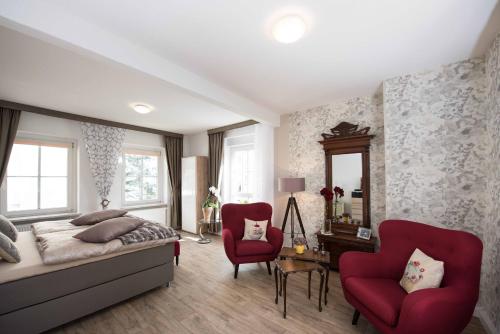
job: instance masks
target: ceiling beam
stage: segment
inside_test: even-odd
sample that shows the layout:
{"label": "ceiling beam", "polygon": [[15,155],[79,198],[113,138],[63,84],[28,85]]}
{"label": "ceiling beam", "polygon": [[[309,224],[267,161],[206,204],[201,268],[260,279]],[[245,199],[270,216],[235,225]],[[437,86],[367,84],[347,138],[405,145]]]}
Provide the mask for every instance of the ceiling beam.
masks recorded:
{"label": "ceiling beam", "polygon": [[137,131],[156,134],[165,136],[183,138],[182,134],[165,131],[162,130],[144,127],[123,123],[100,119],[99,118],[89,117],[71,113],[59,111],[51,109],[18,103],[4,100],[0,100],[0,107],[1,107],[19,110],[47,116],[54,117],[76,121],[85,122],[120,128]]}
{"label": "ceiling beam", "polygon": [[242,116],[275,126],[279,126],[280,117],[278,112],[258,104],[247,98],[239,95],[196,74],[143,47],[137,45],[122,37],[112,33],[75,15],[65,11],[60,7],[45,1],[32,0],[16,1],[0,0],[0,24],[7,27],[84,55],[115,62],[165,81],[196,97]]}
{"label": "ceiling beam", "polygon": [[249,126],[256,124],[259,124],[259,122],[252,120],[249,120],[245,121],[229,125],[212,129],[207,130],[207,134],[211,134],[228,131],[231,130],[244,127]]}

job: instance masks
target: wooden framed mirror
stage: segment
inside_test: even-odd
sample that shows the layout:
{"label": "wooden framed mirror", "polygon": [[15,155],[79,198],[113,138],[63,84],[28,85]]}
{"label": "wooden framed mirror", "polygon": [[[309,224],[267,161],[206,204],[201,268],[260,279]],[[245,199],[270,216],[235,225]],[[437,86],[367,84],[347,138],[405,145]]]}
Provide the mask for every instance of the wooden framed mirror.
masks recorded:
{"label": "wooden framed mirror", "polygon": [[[330,130],[331,134],[325,133],[322,134],[323,140],[319,142],[323,147],[325,154],[325,165],[326,187],[332,190],[336,185],[344,189],[344,196],[341,201],[337,206],[337,217],[344,216],[338,220],[341,222],[332,224],[332,232],[342,232],[355,234],[359,226],[370,228],[370,142],[374,135],[368,134],[370,127],[359,129],[357,125],[346,122],[342,122]],[[333,201],[325,204],[326,219],[332,219],[334,214]],[[349,221],[346,224],[343,217]]]}

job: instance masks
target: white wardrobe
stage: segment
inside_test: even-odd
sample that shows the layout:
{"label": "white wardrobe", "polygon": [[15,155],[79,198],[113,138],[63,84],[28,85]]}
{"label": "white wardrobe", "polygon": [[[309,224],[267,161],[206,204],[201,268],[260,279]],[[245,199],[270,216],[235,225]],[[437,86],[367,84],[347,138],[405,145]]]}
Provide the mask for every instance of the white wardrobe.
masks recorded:
{"label": "white wardrobe", "polygon": [[203,156],[182,157],[182,230],[193,233],[199,233],[198,221],[203,218],[202,208],[202,204],[208,192],[208,158]]}

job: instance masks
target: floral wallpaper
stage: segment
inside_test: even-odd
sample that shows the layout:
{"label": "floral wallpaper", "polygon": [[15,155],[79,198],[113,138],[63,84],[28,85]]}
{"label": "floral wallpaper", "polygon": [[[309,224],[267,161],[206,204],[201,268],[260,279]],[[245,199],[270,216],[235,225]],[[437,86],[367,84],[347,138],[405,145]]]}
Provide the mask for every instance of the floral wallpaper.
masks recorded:
{"label": "floral wallpaper", "polygon": [[448,65],[437,71],[399,77],[384,81],[384,111],[386,143],[386,189],[387,218],[403,218],[450,228],[467,230],[482,237],[482,225],[486,212],[486,205],[483,193],[487,182],[485,170],[478,167],[485,158],[487,147],[484,133],[486,129],[486,109],[484,103],[486,95],[485,66],[483,59],[472,59]]}
{"label": "floral wallpaper", "polygon": [[373,97],[354,98],[331,104],[320,106],[305,111],[292,113],[289,120],[290,124],[289,141],[290,176],[305,177],[306,183],[306,191],[296,194],[297,200],[308,238],[313,245],[316,241],[311,235],[319,229],[324,217],[324,201],[319,192],[325,185],[325,160],[322,145],[317,142],[321,140],[321,133],[329,131],[340,122],[345,121],[360,125],[360,127],[371,126],[370,133],[375,135],[371,146],[370,157],[371,179],[371,217],[372,225],[375,226],[385,218],[385,203],[384,138],[382,103],[380,94]]}
{"label": "floral wallpaper", "polygon": [[496,329],[500,329],[500,181],[500,35],[484,57],[471,59],[443,66],[437,70],[393,78],[383,81],[383,91],[374,97],[360,97],[316,107],[289,115],[289,169],[291,176],[302,176],[306,178],[306,191],[296,195],[308,235],[315,232],[323,218],[323,199],[318,195],[325,182],[323,149],[319,143],[321,133],[326,132],[341,121],[345,121],[371,127],[376,136],[371,146],[371,192],[372,228],[376,235],[379,222],[386,218],[403,218],[448,228],[469,231],[482,239],[484,247],[481,283],[480,310]]}
{"label": "floral wallpaper", "polygon": [[[81,122],[81,128],[84,142],[89,158],[91,172],[95,181],[97,191],[103,201],[107,200],[114,178],[119,157],[121,153],[122,145],[125,138],[126,129],[111,127],[90,123],[85,123]],[[100,203],[104,208],[107,206],[105,202]]]}
{"label": "floral wallpaper", "polygon": [[500,331],[500,227],[500,120],[500,36],[495,39],[495,41],[486,55],[487,109],[487,120],[486,133],[488,141],[488,147],[486,164],[487,168],[487,183],[486,192],[489,210],[484,223],[484,234],[483,232],[484,251],[481,304],[484,308],[488,316],[492,321],[497,330]]}

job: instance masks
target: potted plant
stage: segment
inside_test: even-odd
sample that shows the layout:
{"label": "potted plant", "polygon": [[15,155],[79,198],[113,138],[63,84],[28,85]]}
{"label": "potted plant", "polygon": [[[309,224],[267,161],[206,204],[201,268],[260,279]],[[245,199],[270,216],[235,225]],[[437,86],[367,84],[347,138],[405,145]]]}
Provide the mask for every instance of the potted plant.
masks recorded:
{"label": "potted plant", "polygon": [[[328,217],[328,203],[335,199],[333,204],[334,210],[333,220],[337,223],[337,205],[339,202],[339,198],[344,197],[344,190],[338,186],[334,186],[333,193],[329,188],[325,187],[326,188],[321,189],[320,193],[323,197],[326,203],[325,207],[325,234],[331,234],[331,221]],[[328,229],[326,229],[327,223],[328,225]]]}
{"label": "potted plant", "polygon": [[303,237],[298,237],[294,239],[294,246],[296,254],[302,254],[304,253],[307,242],[307,240]]}
{"label": "potted plant", "polygon": [[209,189],[207,196],[202,206],[204,220],[208,222],[210,220],[213,210],[218,208],[219,207],[220,199],[219,201],[220,196],[219,192],[217,188],[213,186],[212,185]]}

